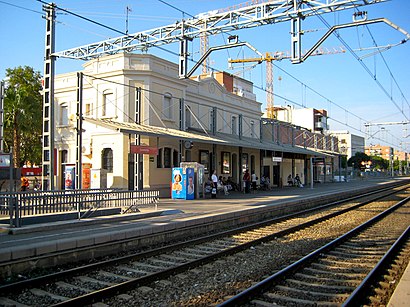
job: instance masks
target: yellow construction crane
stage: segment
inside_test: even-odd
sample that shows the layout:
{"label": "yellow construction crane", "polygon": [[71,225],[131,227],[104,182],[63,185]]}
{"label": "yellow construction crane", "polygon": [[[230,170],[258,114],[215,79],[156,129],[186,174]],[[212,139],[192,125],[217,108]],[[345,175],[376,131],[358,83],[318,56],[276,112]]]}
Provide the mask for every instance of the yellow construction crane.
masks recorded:
{"label": "yellow construction crane", "polygon": [[[291,55],[287,52],[280,52],[279,51],[272,53],[266,51],[265,56],[251,58],[239,59],[228,59],[228,63],[232,64],[235,63],[253,63],[255,62],[259,64],[266,61],[266,92],[267,94],[266,99],[267,105],[266,109],[268,118],[273,119],[275,118],[274,113],[274,105],[273,82],[273,61],[279,61],[285,59],[290,59]],[[331,50],[324,48],[319,48],[310,56],[328,55],[330,54],[345,53],[345,50],[342,48],[335,48]]]}

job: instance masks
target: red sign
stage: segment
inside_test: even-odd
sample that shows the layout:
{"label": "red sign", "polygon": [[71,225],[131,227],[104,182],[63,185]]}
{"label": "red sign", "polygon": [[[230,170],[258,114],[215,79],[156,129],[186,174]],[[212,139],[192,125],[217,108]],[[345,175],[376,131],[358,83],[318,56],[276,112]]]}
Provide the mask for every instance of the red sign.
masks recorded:
{"label": "red sign", "polygon": [[130,153],[135,154],[143,154],[154,155],[158,155],[158,149],[157,147],[145,146],[131,145],[130,148]]}

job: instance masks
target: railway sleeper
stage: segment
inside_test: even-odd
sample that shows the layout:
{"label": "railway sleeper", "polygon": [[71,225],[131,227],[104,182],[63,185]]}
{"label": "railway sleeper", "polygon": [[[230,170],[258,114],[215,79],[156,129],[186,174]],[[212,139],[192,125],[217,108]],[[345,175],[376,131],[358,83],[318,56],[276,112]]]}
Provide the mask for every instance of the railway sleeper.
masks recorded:
{"label": "railway sleeper", "polygon": [[164,269],[164,266],[160,266],[154,265],[148,263],[142,262],[132,262],[132,265],[138,269],[141,268],[149,272],[155,272],[160,271]]}
{"label": "railway sleeper", "polygon": [[149,260],[150,262],[151,263],[155,265],[155,264],[162,265],[168,267],[173,267],[177,265],[179,263],[171,261],[162,259],[154,258],[153,258]]}
{"label": "railway sleeper", "polygon": [[149,274],[149,272],[147,271],[137,269],[126,266],[118,266],[117,269],[125,271],[128,273],[132,273],[136,274],[140,276],[144,276]]}
{"label": "railway sleeper", "polygon": [[46,297],[56,301],[65,301],[69,299],[70,298],[54,294],[44,290],[36,288],[32,288],[34,289],[30,289],[30,291],[33,295],[41,297]]}
{"label": "railway sleeper", "polygon": [[331,257],[327,257],[325,258],[319,259],[319,263],[331,266],[335,264],[342,266],[354,266],[363,267],[367,268],[372,269],[377,261],[373,258],[372,261],[367,262],[363,262],[363,260],[358,258],[356,262],[352,261],[352,259],[346,260],[342,260],[339,258],[331,259]]}
{"label": "railway sleeper", "polygon": [[97,273],[100,275],[104,277],[106,277],[118,280],[125,281],[132,280],[133,278],[127,276],[116,274],[114,273],[101,270]]}
{"label": "railway sleeper", "polygon": [[[362,279],[368,274],[356,273],[345,273],[333,272],[332,274],[335,278],[352,279]],[[329,271],[322,270],[316,269],[309,267],[307,267],[303,269],[303,272],[308,272],[316,275],[325,277],[329,276]]]}
{"label": "railway sleeper", "polygon": [[29,307],[29,306],[18,302],[8,298],[2,297],[0,297],[0,306],[9,307]]}
{"label": "railway sleeper", "polygon": [[202,258],[205,255],[195,253],[193,252],[188,252],[190,253],[183,251],[178,251],[174,253],[177,255],[185,257],[187,261],[190,260],[194,260]]}
{"label": "railway sleeper", "polygon": [[175,262],[176,263],[183,263],[187,262],[187,259],[185,258],[176,256],[171,254],[172,255],[168,254],[164,254],[160,256],[163,258],[170,259],[170,260]]}
{"label": "railway sleeper", "polygon": [[358,265],[351,267],[353,266],[344,265],[343,267],[341,266],[337,266],[324,264],[318,263],[314,263],[310,264],[310,267],[318,269],[327,270],[334,272],[344,273],[348,273],[353,271],[356,272],[360,273],[363,272],[367,272],[369,271],[368,268],[361,266],[356,266]]}
{"label": "railway sleeper", "polygon": [[286,305],[294,304],[297,306],[303,306],[301,305],[310,306],[323,306],[336,307],[340,307],[340,304],[335,303],[331,302],[319,302],[306,299],[295,298],[291,297],[283,296],[272,293],[267,293],[263,296],[270,301],[276,303],[275,305],[279,305],[283,304],[283,306],[288,306]]}
{"label": "railway sleeper", "polygon": [[294,288],[281,285],[276,285],[275,288],[278,292],[284,292],[288,294],[293,297],[301,296],[305,299],[321,301],[330,301],[328,302],[336,301],[345,300],[350,296],[347,294],[343,294],[324,292],[319,292],[301,289]]}
{"label": "railway sleeper", "polygon": [[89,293],[93,291],[84,287],[82,287],[65,282],[61,281],[59,281],[54,284],[59,288],[71,290],[76,290],[80,292],[87,293]]}
{"label": "railway sleeper", "polygon": [[383,247],[389,247],[395,242],[391,241],[389,242],[392,244],[385,244],[387,243],[379,244],[374,244],[374,242],[367,244],[365,243],[367,242],[359,242],[359,240],[357,244],[350,244],[350,242],[345,243],[338,248],[346,248],[350,250],[368,251],[366,250],[373,251],[376,246]]}
{"label": "railway sleeper", "polygon": [[286,283],[288,283],[291,285],[299,286],[308,288],[312,288],[319,290],[323,290],[331,292],[331,291],[336,292],[336,291],[341,292],[339,291],[349,292],[353,292],[355,288],[356,287],[350,286],[331,285],[325,284],[317,283],[313,283],[294,279],[293,279],[286,279]]}
{"label": "railway sleeper", "polygon": [[296,272],[295,277],[306,280],[310,280],[316,283],[320,283],[319,282],[328,284],[337,285],[351,285],[355,288],[360,282],[360,281],[356,279],[337,279],[325,277],[321,277],[313,275],[305,274],[301,273],[297,273]]}
{"label": "railway sleeper", "polygon": [[105,287],[112,286],[113,284],[114,283],[99,280],[97,279],[86,276],[77,276],[73,278],[81,282],[86,283],[96,284]]}
{"label": "railway sleeper", "polygon": [[363,257],[380,259],[385,253],[385,251],[383,252],[384,251],[363,252],[357,251],[359,252],[355,253],[353,251],[346,249],[340,250],[342,249],[337,249],[330,251],[329,254],[338,256],[344,258],[352,258]]}

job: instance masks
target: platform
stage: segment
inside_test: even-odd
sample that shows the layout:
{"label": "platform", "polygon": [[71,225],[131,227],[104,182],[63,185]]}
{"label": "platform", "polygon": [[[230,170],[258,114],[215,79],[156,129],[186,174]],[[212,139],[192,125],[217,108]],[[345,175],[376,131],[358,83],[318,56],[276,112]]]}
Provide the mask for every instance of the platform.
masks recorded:
{"label": "platform", "polygon": [[[99,243],[141,236],[147,234],[185,227],[206,221],[220,220],[235,215],[243,215],[254,210],[267,209],[273,206],[289,205],[315,198],[328,196],[347,191],[362,190],[376,186],[382,186],[397,179],[370,179],[366,180],[356,180],[348,182],[340,182],[321,184],[315,184],[313,188],[307,187],[300,188],[294,187],[275,188],[269,191],[258,191],[248,194],[234,192],[229,195],[220,195],[215,199],[180,200],[160,199],[157,210],[150,208],[141,209],[141,213],[90,218],[87,219],[45,223],[14,228],[2,227],[0,234],[0,262],[27,257],[33,257],[52,252],[93,245]],[[410,295],[410,290],[408,286],[400,296]],[[391,306],[403,306],[393,302]]]}

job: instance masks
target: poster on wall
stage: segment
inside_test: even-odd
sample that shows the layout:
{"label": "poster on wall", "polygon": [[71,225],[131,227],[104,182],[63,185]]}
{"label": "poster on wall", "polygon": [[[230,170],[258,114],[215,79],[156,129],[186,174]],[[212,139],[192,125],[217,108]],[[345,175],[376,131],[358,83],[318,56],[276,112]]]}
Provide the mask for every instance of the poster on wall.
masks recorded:
{"label": "poster on wall", "polygon": [[66,190],[70,190],[75,189],[75,166],[73,165],[67,165],[65,166],[64,175],[64,189]]}

